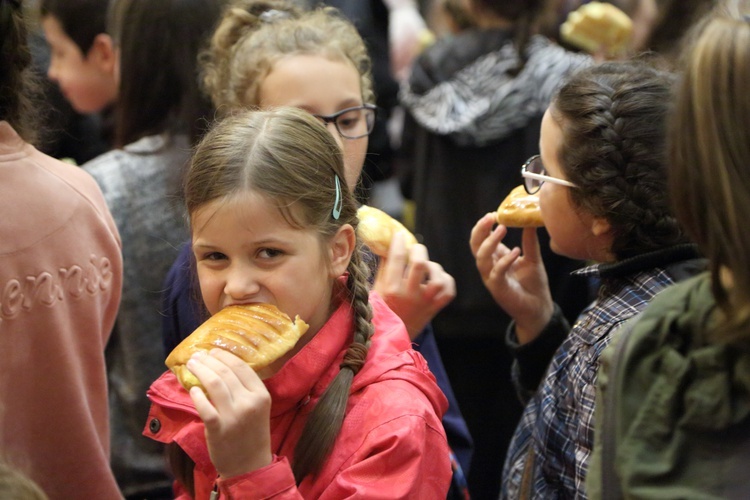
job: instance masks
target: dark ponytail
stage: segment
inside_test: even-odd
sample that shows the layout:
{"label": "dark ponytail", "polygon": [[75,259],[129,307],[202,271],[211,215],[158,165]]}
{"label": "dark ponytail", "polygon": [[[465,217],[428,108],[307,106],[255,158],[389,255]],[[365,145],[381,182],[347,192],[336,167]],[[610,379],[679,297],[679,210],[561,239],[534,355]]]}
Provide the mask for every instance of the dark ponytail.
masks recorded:
{"label": "dark ponytail", "polygon": [[27,40],[27,28],[24,20],[22,2],[18,0],[0,0],[0,63],[0,120],[7,120],[26,142],[34,142],[37,138],[37,115],[33,105],[34,98],[38,93],[40,88],[37,78],[33,72],[31,66],[32,59]]}

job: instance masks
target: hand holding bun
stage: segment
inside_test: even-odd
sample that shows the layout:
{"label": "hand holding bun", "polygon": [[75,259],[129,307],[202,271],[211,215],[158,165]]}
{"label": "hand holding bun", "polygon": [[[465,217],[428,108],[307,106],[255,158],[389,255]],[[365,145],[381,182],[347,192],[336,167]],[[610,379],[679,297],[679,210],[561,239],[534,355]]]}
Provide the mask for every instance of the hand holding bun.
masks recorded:
{"label": "hand holding bun", "polygon": [[184,388],[189,391],[192,386],[202,386],[197,378],[185,367],[186,363],[195,352],[219,348],[230,352],[240,358],[256,371],[263,369],[288,352],[308,329],[308,325],[297,316],[294,321],[271,304],[230,305],[212,316],[179,344],[167,357],[165,364],[177,377]]}
{"label": "hand holding bun", "polygon": [[544,226],[539,205],[539,199],[537,195],[529,195],[522,185],[515,187],[502,202],[498,208],[497,213],[497,222],[508,227],[540,227]]}
{"label": "hand holding bun", "polygon": [[368,246],[373,253],[383,258],[387,257],[392,239],[395,233],[402,231],[406,234],[406,245],[407,251],[413,245],[418,243],[416,237],[398,221],[391,217],[383,211],[369,206],[364,205],[359,208],[357,213],[359,221],[357,232],[362,241]]}
{"label": "hand holding bun", "polygon": [[583,5],[569,14],[567,19],[560,28],[560,35],[562,40],[593,54],[603,50],[610,56],[625,52],[632,35],[633,27],[631,19],[623,12],[613,5],[605,2],[593,1]]}

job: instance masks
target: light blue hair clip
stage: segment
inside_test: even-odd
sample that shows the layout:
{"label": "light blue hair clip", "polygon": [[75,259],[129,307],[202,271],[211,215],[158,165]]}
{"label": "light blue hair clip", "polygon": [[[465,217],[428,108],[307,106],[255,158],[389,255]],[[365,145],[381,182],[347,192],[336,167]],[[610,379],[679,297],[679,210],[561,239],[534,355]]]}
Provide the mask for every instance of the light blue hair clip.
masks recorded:
{"label": "light blue hair clip", "polygon": [[335,220],[339,220],[343,206],[343,200],[341,192],[341,188],[339,176],[335,173],[335,181],[336,197],[334,205],[332,212],[332,215]]}
{"label": "light blue hair clip", "polygon": [[261,13],[259,17],[260,21],[264,23],[273,23],[282,19],[288,19],[292,15],[288,12],[275,9],[271,9]]}

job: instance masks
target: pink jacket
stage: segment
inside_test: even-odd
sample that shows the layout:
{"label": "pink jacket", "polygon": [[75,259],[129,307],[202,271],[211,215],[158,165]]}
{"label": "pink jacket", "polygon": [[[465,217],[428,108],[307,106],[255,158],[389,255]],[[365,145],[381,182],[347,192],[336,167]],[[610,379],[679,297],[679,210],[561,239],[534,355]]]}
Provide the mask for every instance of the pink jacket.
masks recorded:
{"label": "pink jacket", "polygon": [[[375,332],[365,365],[353,380],[346,417],[333,450],[318,476],[306,478],[296,487],[289,463],[307,416],[339,369],[345,350],[352,338],[352,314],[349,304],[342,304],[315,337],[275,375],[265,381],[272,398],[271,427],[274,462],[266,467],[241,476],[217,481],[222,498],[341,499],[354,497],[375,499],[422,498],[445,498],[451,478],[449,451],[441,421],[448,404],[421,355],[412,349],[404,325],[374,292],[371,297],[374,315]],[[203,426],[186,391],[182,389],[172,373],[168,371],[152,385],[148,393],[152,406],[144,434],[165,443],[176,442],[195,460],[196,499],[207,499],[217,479],[217,475],[208,455]],[[187,493],[181,492],[180,498],[190,498]]]}
{"label": "pink jacket", "polygon": [[0,352],[4,353],[0,367],[0,449],[2,458],[37,482],[51,499],[92,498],[107,500],[121,497],[109,464],[110,446],[107,383],[104,353],[119,305],[122,280],[122,263],[118,233],[96,182],[83,170],[46,156],[22,141],[7,122],[0,121],[0,297]]}

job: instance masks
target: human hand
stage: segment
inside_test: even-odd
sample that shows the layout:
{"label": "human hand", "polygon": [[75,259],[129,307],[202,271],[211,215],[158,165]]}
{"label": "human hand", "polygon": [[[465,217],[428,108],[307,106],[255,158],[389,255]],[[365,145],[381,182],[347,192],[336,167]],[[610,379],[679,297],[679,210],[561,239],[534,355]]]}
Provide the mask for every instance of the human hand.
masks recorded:
{"label": "human hand", "polygon": [[187,364],[188,369],[198,378],[208,393],[208,397],[199,387],[191,388],[190,395],[205,426],[205,434],[211,459],[218,473],[225,478],[240,475],[264,467],[272,462],[270,430],[270,419],[271,397],[258,375],[242,360],[229,352],[219,349],[212,349],[210,353],[200,352],[193,355]]}
{"label": "human hand", "polygon": [[452,276],[444,271],[441,265],[430,261],[426,247],[420,244],[415,244],[407,252],[404,232],[397,232],[393,237],[387,259],[382,259],[375,279],[374,290],[378,291],[386,303],[403,321],[412,340],[417,337],[430,320],[456,296],[455,282]]}
{"label": "human hand", "polygon": [[480,274],[485,285],[495,300],[516,322],[516,333],[519,343],[524,344],[536,338],[550,320],[554,309],[535,228],[524,228],[522,239],[523,253],[518,247],[510,249],[501,242],[507,233],[506,226],[499,225],[493,230],[496,218],[495,212],[486,215],[477,222],[471,232],[470,245]]}

